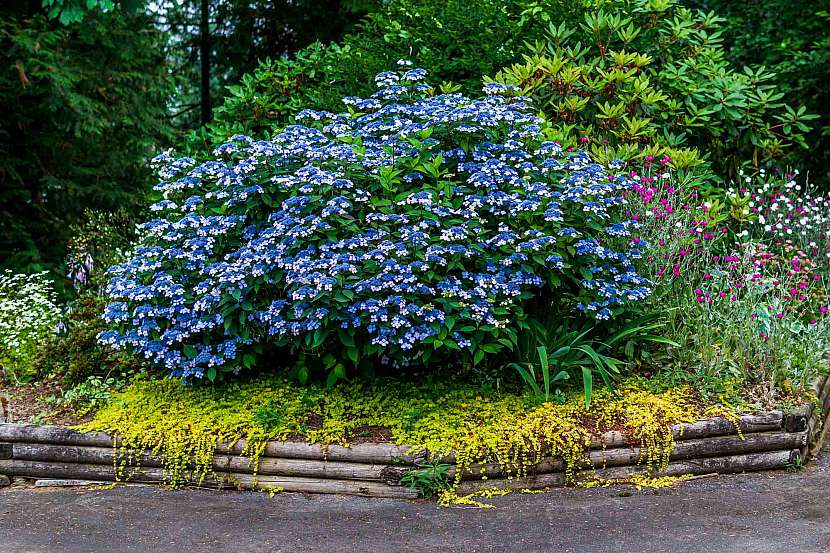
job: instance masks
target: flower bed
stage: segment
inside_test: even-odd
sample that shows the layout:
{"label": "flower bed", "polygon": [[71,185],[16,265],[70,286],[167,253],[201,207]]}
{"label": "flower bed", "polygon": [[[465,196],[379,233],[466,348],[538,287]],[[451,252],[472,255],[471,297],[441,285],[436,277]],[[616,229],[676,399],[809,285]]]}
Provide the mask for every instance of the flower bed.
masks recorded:
{"label": "flower bed", "polygon": [[419,491],[405,485],[407,474],[440,464],[447,477],[456,481],[455,494],[475,494],[487,489],[534,489],[628,479],[642,475],[673,476],[779,469],[798,465],[818,443],[830,409],[830,378],[822,376],[813,383],[816,399],[786,413],[775,411],[738,416],[714,417],[669,426],[670,446],[647,445],[628,430],[593,431],[584,446],[582,463],[563,456],[545,456],[528,465],[512,465],[506,461],[472,463],[450,451],[431,456],[421,448],[374,441],[344,445],[270,439],[253,448],[243,440],[213,442],[209,470],[202,470],[195,450],[171,471],[169,452],[161,450],[125,448],[123,441],[103,432],[74,430],[67,427],[7,423],[0,425],[0,474],[19,477],[92,481],[121,481],[213,487],[319,493],[340,493],[376,497],[415,498]]}

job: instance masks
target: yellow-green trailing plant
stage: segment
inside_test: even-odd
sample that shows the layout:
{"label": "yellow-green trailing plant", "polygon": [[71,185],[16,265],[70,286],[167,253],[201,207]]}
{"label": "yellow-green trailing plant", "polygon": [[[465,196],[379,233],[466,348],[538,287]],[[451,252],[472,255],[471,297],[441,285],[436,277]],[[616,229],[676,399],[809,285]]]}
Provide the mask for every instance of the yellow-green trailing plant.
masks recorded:
{"label": "yellow-green trailing plant", "polygon": [[[708,413],[727,414],[729,405],[703,404],[691,388],[685,387],[659,392],[647,392],[630,383],[622,383],[616,393],[599,389],[590,407],[576,394],[563,404],[530,405],[522,395],[482,390],[471,385],[431,381],[414,384],[391,379],[368,383],[353,380],[329,390],[322,386],[302,387],[278,376],[238,383],[226,383],[215,386],[185,386],[175,379],[139,383],[115,395],[113,401],[80,429],[106,431],[118,436],[122,453],[150,450],[164,457],[171,486],[187,484],[194,469],[198,481],[210,476],[216,443],[245,439],[245,452],[255,465],[266,440],[301,440],[314,443],[347,445],[351,440],[379,433],[396,443],[410,446],[412,452],[426,452],[434,461],[453,453],[456,467],[452,490],[473,465],[496,462],[507,477],[520,477],[547,456],[563,458],[567,477],[572,478],[575,470],[591,466],[586,458],[592,436],[609,429],[619,429],[641,443],[647,454],[641,461],[652,468],[667,462],[673,445],[672,425],[696,420]],[[129,463],[125,463],[120,473],[126,478]]]}

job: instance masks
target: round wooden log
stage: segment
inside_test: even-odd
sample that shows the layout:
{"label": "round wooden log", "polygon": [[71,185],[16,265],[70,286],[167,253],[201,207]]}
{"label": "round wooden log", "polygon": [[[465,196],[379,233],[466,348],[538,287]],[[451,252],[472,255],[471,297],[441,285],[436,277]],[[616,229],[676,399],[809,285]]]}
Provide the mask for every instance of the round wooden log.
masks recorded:
{"label": "round wooden log", "polygon": [[811,388],[813,392],[816,396],[821,397],[823,394],[824,387],[828,380],[828,375],[819,375],[813,382]]}
{"label": "round wooden log", "polygon": [[[371,443],[355,444],[349,447],[337,445],[325,446],[300,442],[269,441],[266,445],[263,455],[268,457],[389,464],[395,462],[412,463],[416,456],[406,454],[408,447],[389,443]],[[63,426],[20,424],[0,424],[0,442],[19,442],[104,447],[112,447],[114,438],[103,432],[79,432]],[[234,443],[217,443],[216,454],[241,455],[245,447],[244,439]]]}
{"label": "round wooden log", "polygon": [[[822,446],[825,437],[830,429],[830,390],[829,388],[824,398],[821,410],[813,419],[811,426],[809,430],[811,438],[806,452],[802,451],[804,460],[814,457],[818,452]],[[830,377],[827,382],[826,387],[830,387]]]}
{"label": "round wooden log", "polygon": [[[11,460],[0,460],[0,473],[16,476],[47,478],[115,481],[115,468],[111,465],[71,463],[33,461],[13,459]],[[132,474],[128,481],[135,482],[167,482],[168,480],[163,470],[159,468],[144,467],[137,471],[128,470],[128,474]]]}
{"label": "round wooden log", "polygon": [[[795,462],[799,455],[798,450],[781,450],[740,455],[694,459],[682,461],[670,462],[666,468],[655,473],[658,476],[680,476],[686,474],[696,475],[700,474],[719,473],[723,474],[767,470],[782,469]],[[625,478],[637,474],[648,474],[648,467],[640,466],[634,467],[615,467],[596,472],[598,476],[607,479]],[[583,472],[580,476],[591,476]]]}
{"label": "round wooden log", "polygon": [[[298,459],[339,461],[363,463],[389,464],[398,462],[412,464],[416,457],[408,454],[408,447],[389,443],[370,443],[354,444],[349,447],[334,445],[324,446],[320,444],[312,444],[300,442],[268,441],[261,456],[288,459]],[[218,443],[216,449],[216,453],[228,455],[242,455],[247,444],[243,439],[233,443]]]}
{"label": "round wooden log", "polygon": [[807,443],[807,432],[791,433],[777,431],[773,432],[747,434],[742,438],[738,436],[724,436],[677,442],[670,455],[670,460],[683,460],[708,457],[721,457],[727,455],[743,454],[781,450],[792,450],[801,447]]}
{"label": "round wooden log", "polygon": [[[260,458],[257,473],[266,475],[378,481],[387,482],[397,482],[404,471],[397,472],[387,465],[293,459]],[[117,454],[113,448],[14,443],[13,448],[13,458],[20,460],[101,465],[113,465]],[[213,460],[212,470],[219,472],[240,473],[253,473],[253,463],[251,458],[238,456],[216,455]],[[119,462],[127,462],[132,466],[160,468],[164,466],[164,457],[145,452],[136,458],[119,455]]]}
{"label": "round wooden log", "polygon": [[826,375],[822,375],[815,380],[813,386],[813,391],[816,395],[817,399],[817,407],[810,402],[810,416],[808,419],[808,427],[812,426],[814,429],[816,425],[810,423],[815,419],[819,419],[824,416],[824,412],[827,410],[825,405],[830,406],[830,376]]}
{"label": "round wooden log", "polygon": [[807,432],[809,437],[810,444],[815,441],[821,428],[822,422],[822,418],[819,416],[815,416],[810,419],[808,424],[808,428]]}
{"label": "round wooden log", "polygon": [[[683,460],[702,457],[716,457],[786,449],[797,449],[806,445],[807,433],[788,433],[778,430],[770,432],[746,434],[743,438],[736,435],[719,436],[693,440],[688,440],[676,442],[670,454],[670,460]],[[648,457],[648,449],[636,447],[620,447],[604,450],[593,450],[588,453],[588,458],[592,467],[599,468],[642,464]],[[462,480],[474,480],[483,477],[496,478],[504,475],[505,471],[499,464],[472,465],[462,476]],[[565,471],[565,462],[557,458],[546,458],[540,463],[526,469],[529,474],[542,474]],[[512,474],[518,472],[518,467],[512,467]],[[454,467],[450,471],[454,476]]]}
{"label": "round wooden log", "polygon": [[[335,462],[301,459],[284,459],[260,457],[257,473],[264,475],[324,478],[329,479],[383,481],[389,480],[389,465],[343,462]],[[214,459],[213,469],[221,472],[242,473],[252,473],[252,459],[240,456],[218,455]]]}
{"label": "round wooden log", "polygon": [[808,421],[812,413],[813,407],[812,401],[796,407],[784,415],[783,422],[783,428],[788,432],[801,432],[806,430]]}
{"label": "round wooden log", "polygon": [[[716,473],[730,473],[780,469],[794,462],[799,454],[798,450],[784,450],[778,451],[670,462],[664,470],[655,473],[656,476],[679,476],[687,474],[694,475]],[[463,495],[490,488],[503,489],[540,489],[550,487],[560,487],[567,484],[564,473],[553,473],[529,476],[524,478],[482,480],[462,482],[456,492]],[[615,480],[628,478],[648,472],[648,468],[643,466],[621,466],[595,470],[578,471],[574,476],[576,483],[596,479]]]}
{"label": "round wooden log", "polygon": [[[783,415],[780,411],[769,411],[771,412],[740,416],[738,421],[734,422],[720,417],[676,425],[671,428],[674,439],[678,441],[694,439],[712,436],[733,435],[738,434],[738,427],[744,434],[776,430],[781,428]],[[612,448],[627,445],[636,445],[638,440],[620,431],[608,431],[591,437],[591,449]]]}
{"label": "round wooden log", "polygon": [[[281,486],[285,491],[315,493],[328,493],[358,495],[371,497],[410,498],[417,497],[417,492],[408,488],[389,486],[379,482],[369,482],[291,477],[270,477],[264,476],[255,480],[252,474],[219,473],[220,480],[205,479],[201,484],[212,487],[238,487],[244,489],[266,489]],[[115,469],[111,466],[74,463],[54,463],[13,459],[0,461],[0,473],[17,476],[98,481],[115,481]],[[157,468],[144,467],[131,475],[128,482],[155,483],[166,483],[168,479],[162,470]],[[189,482],[191,486],[199,483],[194,474]]]}
{"label": "round wooden log", "polygon": [[816,432],[820,430],[828,416],[828,411],[830,411],[830,377],[818,398],[818,408],[813,409],[811,417],[808,420],[808,430],[811,436],[810,442],[815,441]]}
{"label": "round wooden log", "polygon": [[228,476],[229,481],[237,484],[244,489],[254,489],[267,490],[271,488],[281,488],[287,492],[292,492],[353,495],[368,497],[406,499],[413,499],[418,497],[418,491],[409,488],[388,486],[378,482],[369,482],[350,480],[337,480],[291,477],[277,477],[267,476],[257,477],[255,482],[252,475],[246,474],[233,474]]}
{"label": "round wooden log", "polygon": [[9,423],[0,425],[0,441],[72,445],[85,446],[109,447],[113,446],[113,440],[108,434],[101,432],[79,432],[63,426]]}
{"label": "round wooden log", "polygon": [[145,451],[136,457],[118,454],[112,447],[98,447],[45,444],[14,443],[12,458],[22,460],[67,463],[77,463],[99,465],[114,465],[117,453],[119,462],[127,462],[132,465],[139,465],[143,467],[152,467],[159,468],[164,466],[163,457]]}
{"label": "round wooden log", "polygon": [[672,427],[674,439],[679,441],[714,436],[733,435],[738,433],[736,426],[745,434],[759,432],[764,432],[781,428],[783,414],[779,411],[770,412],[751,415],[743,415],[735,422],[720,417],[698,421],[694,423],[677,425]]}
{"label": "round wooden log", "polygon": [[34,482],[35,487],[79,487],[101,485],[107,484],[108,483],[105,481],[83,480],[75,479],[38,479]]}
{"label": "round wooden log", "polygon": [[8,486],[12,483],[9,477],[3,474],[0,474],[0,488]]}

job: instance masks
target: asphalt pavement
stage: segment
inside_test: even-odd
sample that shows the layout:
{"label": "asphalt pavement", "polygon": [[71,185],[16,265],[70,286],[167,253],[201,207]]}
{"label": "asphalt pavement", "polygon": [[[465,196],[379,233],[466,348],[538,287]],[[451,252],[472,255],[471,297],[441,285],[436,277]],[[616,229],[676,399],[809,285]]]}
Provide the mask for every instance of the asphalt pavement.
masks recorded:
{"label": "asphalt pavement", "polygon": [[168,490],[152,487],[124,486],[102,490],[13,487],[0,490],[0,552],[268,552],[511,552],[820,553],[830,553],[830,453],[825,452],[818,462],[797,473],[782,472],[721,476],[690,481],[670,489],[637,491],[630,486],[590,489],[559,489],[537,495],[510,495],[489,500],[497,509],[443,508],[432,502],[367,499],[358,497],[260,493],[199,490]]}

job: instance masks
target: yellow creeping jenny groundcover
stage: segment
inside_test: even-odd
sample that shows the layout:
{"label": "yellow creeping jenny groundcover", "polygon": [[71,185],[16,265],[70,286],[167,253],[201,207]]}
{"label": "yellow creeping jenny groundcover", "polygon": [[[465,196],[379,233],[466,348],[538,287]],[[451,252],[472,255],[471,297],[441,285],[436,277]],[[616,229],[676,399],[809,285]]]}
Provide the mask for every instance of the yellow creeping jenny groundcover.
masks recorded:
{"label": "yellow creeping jenny groundcover", "polygon": [[558,456],[566,460],[566,473],[588,466],[586,454],[592,434],[609,429],[622,430],[647,447],[649,457],[641,462],[654,466],[667,462],[673,443],[670,425],[697,420],[708,415],[735,417],[736,409],[720,399],[703,401],[691,387],[679,387],[661,391],[646,391],[643,380],[625,380],[614,392],[599,390],[589,408],[578,393],[563,403],[529,404],[526,398],[516,394],[484,391],[471,385],[433,381],[414,383],[388,379],[370,383],[355,381],[343,383],[330,390],[322,386],[299,386],[284,378],[270,376],[243,382],[203,386],[186,386],[176,379],[140,382],[113,397],[113,401],[79,429],[104,431],[118,435],[125,452],[148,449],[165,456],[171,485],[182,485],[190,475],[193,461],[201,478],[209,476],[216,442],[245,439],[247,453],[256,461],[267,439],[303,440],[314,443],[347,445],[351,440],[382,436],[395,443],[438,456],[454,451],[457,466],[456,479],[473,463],[496,462],[510,475],[519,476],[545,456]]}

